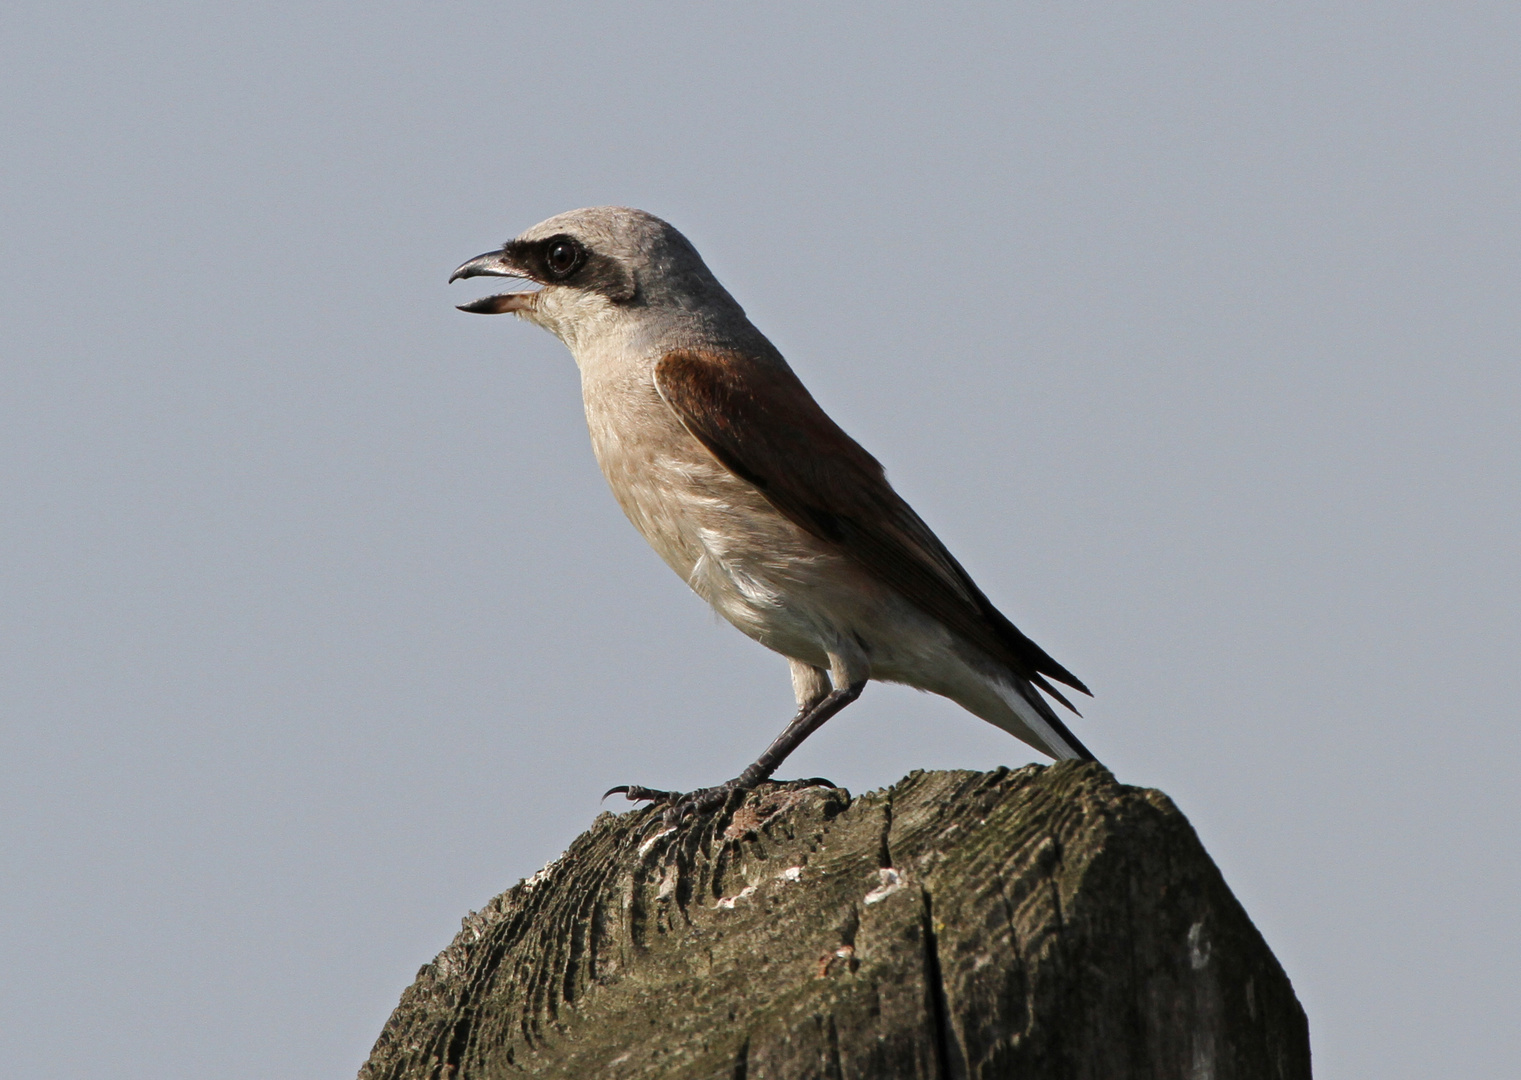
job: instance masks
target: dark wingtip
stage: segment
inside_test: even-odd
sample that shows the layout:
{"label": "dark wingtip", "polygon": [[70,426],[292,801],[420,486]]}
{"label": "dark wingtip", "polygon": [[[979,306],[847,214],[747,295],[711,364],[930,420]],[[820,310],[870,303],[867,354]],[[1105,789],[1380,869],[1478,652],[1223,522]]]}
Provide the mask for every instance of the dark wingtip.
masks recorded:
{"label": "dark wingtip", "polygon": [[[1049,664],[1042,664],[1038,669],[1041,673],[1086,696],[1093,697],[1092,691],[1079,679],[1053,660]],[[1049,689],[1049,685],[1042,688]],[[1050,660],[1049,655],[1045,659]]]}

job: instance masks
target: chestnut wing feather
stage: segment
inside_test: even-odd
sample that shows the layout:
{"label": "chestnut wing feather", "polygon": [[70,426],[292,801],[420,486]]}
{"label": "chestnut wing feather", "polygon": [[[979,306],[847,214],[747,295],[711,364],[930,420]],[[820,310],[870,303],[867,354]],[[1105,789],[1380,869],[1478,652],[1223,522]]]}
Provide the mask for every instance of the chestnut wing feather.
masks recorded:
{"label": "chestnut wing feather", "polygon": [[727,469],[756,487],[779,512],[812,535],[831,544],[931,616],[1071,707],[1041,676],[1046,675],[1086,694],[1088,688],[1001,615],[920,517],[888,484],[882,466],[828,417],[788,367],[741,354],[688,350],[667,353],[655,366],[655,387],[686,427]]}

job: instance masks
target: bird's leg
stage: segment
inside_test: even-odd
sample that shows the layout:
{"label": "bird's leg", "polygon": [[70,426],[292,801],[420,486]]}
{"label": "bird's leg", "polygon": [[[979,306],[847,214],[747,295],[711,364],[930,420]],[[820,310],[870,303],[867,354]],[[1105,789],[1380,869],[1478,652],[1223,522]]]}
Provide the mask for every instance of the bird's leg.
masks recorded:
{"label": "bird's leg", "polygon": [[769,778],[793,750],[829,719],[859,697],[867,681],[863,678],[802,703],[795,717],[759,758],[734,779],[722,784],[688,793],[671,792],[631,785],[613,787],[604,796],[622,792],[631,801],[649,801],[666,804],[665,824],[674,828],[687,814],[709,812],[723,805],[734,791],[752,789]]}
{"label": "bird's leg", "polygon": [[730,785],[748,790],[769,779],[790,753],[825,722],[859,697],[865,686],[865,679],[830,692],[806,710],[801,710],[759,758],[742,772]]}

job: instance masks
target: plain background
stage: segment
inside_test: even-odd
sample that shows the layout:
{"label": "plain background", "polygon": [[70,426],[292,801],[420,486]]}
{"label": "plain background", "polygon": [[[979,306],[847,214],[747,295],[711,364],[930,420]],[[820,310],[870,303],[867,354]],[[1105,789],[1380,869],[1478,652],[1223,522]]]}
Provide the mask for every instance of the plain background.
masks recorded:
{"label": "plain background", "polygon": [[[733,776],[791,715],[785,663],[714,620],[622,519],[590,457],[572,360],[536,327],[452,310],[488,290],[444,283],[454,266],[554,212],[597,203],[636,204],[676,222],[843,426],[863,442],[1003,609],[1098,692],[1075,729],[1123,781],[1164,788],[1188,815],[1296,984],[1321,1077],[1512,1077],[1521,1058],[1517,737],[1521,172],[1521,23],[1514,4],[882,5],[50,3],[10,6],[0,30],[3,225],[0,570],[0,1061],[25,1078],[314,1078],[352,1075],[415,970],[451,939],[460,917],[561,851],[619,781],[687,788]],[[985,768],[1031,760],[1024,746],[943,701],[876,685],[787,765],[865,791],[921,766]]]}

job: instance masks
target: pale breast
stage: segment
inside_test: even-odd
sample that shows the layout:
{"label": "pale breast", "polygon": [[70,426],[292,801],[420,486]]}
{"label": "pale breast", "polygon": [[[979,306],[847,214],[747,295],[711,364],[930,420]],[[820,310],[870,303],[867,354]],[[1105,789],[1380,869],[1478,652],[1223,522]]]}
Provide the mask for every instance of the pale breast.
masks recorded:
{"label": "pale breast", "polygon": [[777,511],[755,487],[730,473],[689,433],[655,389],[653,379],[630,366],[613,373],[583,370],[584,402],[594,453],[622,510],[664,561],[723,617],[752,638],[784,655],[826,668],[832,654],[857,652],[874,676],[946,693],[936,680],[957,665],[947,631],[833,547],[808,534]]}
{"label": "pale breast", "polygon": [[844,558],[782,516],[754,487],[726,470],[683,426],[652,383],[627,372],[593,379],[583,370],[584,403],[594,451],[605,478],[626,515],[666,563],[723,616],[747,634],[784,654],[823,661],[822,644],[839,633],[824,608],[839,611],[838,597],[826,596],[857,573],[840,565]]}
{"label": "pale breast", "polygon": [[701,525],[714,504],[734,495],[724,491],[726,479],[733,481],[690,436],[655,391],[653,382],[625,377],[610,385],[611,379],[583,380],[586,415],[594,453],[606,480],[624,513],[662,558],[685,580],[702,556]]}

